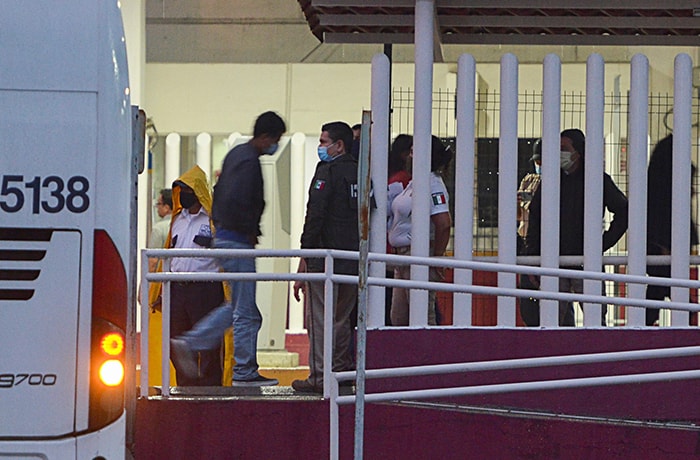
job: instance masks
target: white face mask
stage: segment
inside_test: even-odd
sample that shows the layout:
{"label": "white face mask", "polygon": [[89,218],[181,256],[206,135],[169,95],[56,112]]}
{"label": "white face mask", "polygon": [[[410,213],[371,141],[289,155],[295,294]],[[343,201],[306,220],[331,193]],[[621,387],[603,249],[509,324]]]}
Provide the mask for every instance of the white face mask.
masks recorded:
{"label": "white face mask", "polygon": [[560,150],[560,167],[563,171],[567,171],[573,166],[574,162],[572,159],[573,153],[571,152],[562,150],[561,152]]}

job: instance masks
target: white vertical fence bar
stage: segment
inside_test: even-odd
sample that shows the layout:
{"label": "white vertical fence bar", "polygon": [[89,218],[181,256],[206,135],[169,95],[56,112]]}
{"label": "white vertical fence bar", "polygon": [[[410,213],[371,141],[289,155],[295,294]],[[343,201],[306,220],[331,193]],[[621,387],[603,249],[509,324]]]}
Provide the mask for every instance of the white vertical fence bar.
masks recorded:
{"label": "white vertical fence bar", "polygon": [[[591,271],[600,271],[602,267],[602,236],[601,227],[594,224],[601,221],[603,214],[603,194],[604,156],[604,133],[603,129],[604,115],[604,62],[601,55],[594,53],[587,59],[586,104],[586,137],[584,183],[585,196],[584,203],[584,221],[591,224],[584,226],[584,270]],[[584,326],[593,327],[601,325],[601,304],[584,303]],[[584,283],[584,294],[601,294],[601,281],[586,279]]]}
{"label": "white vertical fence bar", "polygon": [[[498,250],[498,262],[505,264],[516,264],[516,235],[514,231],[517,227],[516,223],[518,147],[518,61],[514,54],[506,54],[501,58],[500,87],[500,124],[498,171],[498,227],[499,231]],[[500,326],[515,326],[515,298],[508,296],[499,296],[497,300],[498,310],[496,323]],[[516,288],[515,274],[498,272],[498,286],[504,288]]]}
{"label": "white vertical fence bar", "polygon": [[212,137],[209,133],[203,132],[196,136],[196,143],[195,162],[206,174],[211,185],[213,185],[212,170]]}
{"label": "white vertical fence bar", "polygon": [[[171,296],[170,281],[164,281],[162,284],[162,327],[161,331],[162,345],[162,354],[161,365],[162,369],[161,392],[164,397],[168,397],[170,388],[170,366],[169,353],[170,347],[169,343],[171,314],[170,316]],[[171,258],[167,258],[163,260],[163,272],[171,272]]]}
{"label": "white vertical fence bar", "polygon": [[[646,269],[647,188],[648,120],[648,100],[649,82],[648,59],[643,54],[634,54],[631,63],[631,81],[629,111],[628,171],[629,175],[628,197],[630,222],[634,222],[627,230],[628,264],[627,274],[645,276]],[[627,307],[627,326],[639,327],[645,325],[645,308]],[[646,295],[646,286],[642,284],[629,284],[627,293],[631,299],[644,299]]]}
{"label": "white vertical fence bar", "polygon": [[[474,167],[475,111],[475,79],[476,75],[475,60],[471,55],[463,54],[458,61],[457,98],[457,134],[455,168],[455,186],[454,249],[454,257],[459,260],[471,260],[473,248],[474,194]],[[465,293],[454,293],[453,326],[472,326],[472,295]],[[472,271],[465,269],[456,269],[454,275],[455,284],[472,284]]]}
{"label": "white vertical fence bar", "polygon": [[[411,231],[412,235],[411,254],[415,256],[429,256],[430,202],[430,189],[429,180],[431,157],[432,101],[434,37],[434,2],[427,0],[417,0],[415,10],[415,76],[413,166],[413,188],[412,215]],[[409,326],[427,325],[428,291],[413,289],[410,293],[410,303]],[[411,269],[411,280],[428,281],[428,266],[414,265]]]}
{"label": "white vertical fence bar", "polygon": [[145,276],[148,272],[148,257],[143,255],[144,250],[141,251],[141,273],[140,312],[140,323],[141,327],[140,342],[140,354],[139,358],[140,368],[140,397],[148,397],[149,385],[148,381],[149,375],[149,362],[148,358],[150,313],[150,308],[148,304],[149,290],[149,285],[145,280]]}
{"label": "white vertical fence bar", "polygon": [[[304,175],[306,135],[298,132],[292,135],[290,152],[291,162],[290,186],[291,194],[290,202],[291,204],[291,209],[301,210],[305,209],[305,205],[306,187]],[[304,306],[303,301],[299,302],[294,298],[293,289],[290,289],[288,296],[289,307],[288,322],[289,331],[293,333],[299,333],[304,332]],[[304,216],[302,212],[291,213],[291,231],[290,235],[291,249],[300,249],[300,236],[303,230]],[[298,258],[290,258],[290,262],[289,269],[291,273],[296,272],[299,262]]]}
{"label": "white vertical fence bar", "polygon": [[[543,91],[542,157],[541,230],[541,267],[557,268],[559,264],[559,222],[560,168],[560,139],[561,63],[559,57],[554,54],[548,54],[544,60]],[[540,300],[540,325],[547,327],[558,326],[558,303],[554,300]],[[554,292],[558,292],[558,281],[556,277],[542,276],[540,290]]]}
{"label": "white vertical fence bar", "polygon": [[[382,53],[373,55],[371,67],[371,103],[372,117],[371,140],[371,175],[377,209],[372,210],[370,218],[371,229],[369,245],[370,252],[386,252],[387,222],[387,194],[382,192],[387,189],[389,128],[390,82],[390,63],[388,57]],[[368,328],[376,328],[384,325],[385,315],[385,289],[392,289],[372,285],[369,289],[369,300],[367,324]],[[374,277],[384,277],[386,264],[382,262],[372,262],[369,268],[369,276]]]}
{"label": "white vertical fence bar", "polygon": [[165,169],[164,186],[170,188],[172,184],[180,175],[180,160],[181,136],[176,133],[171,133],[166,136],[165,145]]}
{"label": "white vertical fence bar", "polygon": [[[686,54],[679,54],[674,61],[673,156],[672,218],[671,249],[672,258],[671,269],[671,278],[688,279],[689,271],[690,232],[691,148],[691,113],[693,96],[692,79],[692,59]],[[671,314],[671,326],[688,327],[688,313],[674,310]],[[689,297],[688,289],[680,287],[671,287],[671,301],[687,302]]]}
{"label": "white vertical fence bar", "polygon": [[[333,334],[333,327],[328,326],[333,324],[334,308],[324,308],[323,350],[323,369],[324,383],[323,387],[324,398],[328,399],[330,395],[330,384],[338,384],[331,378],[332,366],[332,355],[334,335]],[[334,305],[333,281],[331,280],[334,270],[334,259],[330,256],[325,256],[325,265],[324,300],[324,305]]]}

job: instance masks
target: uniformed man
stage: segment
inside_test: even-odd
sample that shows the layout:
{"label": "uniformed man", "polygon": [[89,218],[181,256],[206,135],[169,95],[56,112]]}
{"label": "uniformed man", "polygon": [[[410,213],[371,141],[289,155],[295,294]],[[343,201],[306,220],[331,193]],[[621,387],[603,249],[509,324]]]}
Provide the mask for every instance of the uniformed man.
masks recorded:
{"label": "uniformed man", "polygon": [[[301,249],[323,248],[358,251],[359,247],[357,185],[357,162],[350,152],[353,140],[353,131],[347,123],[337,121],[323,125],[318,148],[319,161],[311,182],[301,243]],[[310,346],[309,353],[310,376],[305,380],[294,380],[291,385],[297,392],[314,393],[323,393],[324,281],[304,282],[299,281],[294,284],[295,297],[300,301],[300,291],[304,292]],[[352,327],[351,316],[357,300],[357,286],[353,284],[335,284],[333,290],[333,371],[353,370],[354,364],[351,348]],[[333,271],[337,274],[358,275],[358,261],[335,259]],[[301,259],[297,272],[324,272],[324,260],[318,258]]]}

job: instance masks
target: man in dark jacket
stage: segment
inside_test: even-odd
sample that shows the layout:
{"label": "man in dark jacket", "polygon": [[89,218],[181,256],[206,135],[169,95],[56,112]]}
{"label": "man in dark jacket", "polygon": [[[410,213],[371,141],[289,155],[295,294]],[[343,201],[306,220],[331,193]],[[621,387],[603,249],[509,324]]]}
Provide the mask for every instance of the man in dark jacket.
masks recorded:
{"label": "man in dark jacket", "polygon": [[[672,158],[673,137],[670,135],[659,141],[655,147],[649,160],[648,173],[647,200],[647,241],[648,255],[671,255],[672,188]],[[662,300],[666,297],[670,297],[670,286],[647,285],[646,298],[653,300]],[[671,278],[671,265],[647,265],[647,272],[649,276]],[[659,309],[646,308],[646,326],[655,325],[659,318]],[[695,224],[691,215],[690,233],[690,242],[692,246],[698,244],[698,236]],[[695,166],[691,164],[691,177],[695,177]]]}
{"label": "man in dark jacket", "polygon": [[[275,112],[265,112],[258,117],[255,123],[253,137],[250,141],[232,149],[224,160],[221,174],[214,190],[212,213],[215,229],[214,247],[225,249],[254,249],[260,234],[260,221],[265,205],[263,191],[263,179],[259,156],[275,154],[281,135],[287,130],[284,122]],[[220,342],[225,330],[230,326],[233,317],[234,360],[233,386],[247,387],[276,385],[279,381],[259,375],[256,355],[258,334],[262,323],[262,316],[256,304],[256,286],[254,281],[229,281],[233,301],[216,309],[196,324],[194,328],[181,336],[170,341],[174,358],[185,372],[195,369],[194,352],[211,349]],[[231,258],[220,260],[224,272],[255,273],[255,258]]]}
{"label": "man in dark jacket", "polygon": [[[350,153],[353,140],[353,134],[350,126],[343,122],[334,122],[323,125],[318,148],[319,162],[310,186],[304,226],[301,238],[301,249],[325,248],[358,251],[359,247],[358,216],[357,162]],[[305,380],[295,380],[291,385],[298,392],[323,393],[324,281],[304,283],[299,281],[294,284],[295,297],[300,301],[300,290],[305,294],[307,324],[310,344],[309,356],[310,376]],[[357,286],[353,284],[334,284],[333,295],[333,371],[351,370],[354,366],[351,348],[352,328],[351,315],[357,299]],[[324,260],[316,258],[300,259],[298,272],[324,272]],[[358,271],[358,261],[335,259],[334,273],[356,275]]]}
{"label": "man in dark jacket", "polygon": [[[561,173],[560,178],[560,255],[583,255],[584,215],[584,170],[585,136],[579,129],[567,129],[561,133],[560,144]],[[624,234],[628,225],[628,205],[626,197],[618,188],[608,174],[603,175],[603,204],[613,216],[608,228],[603,234],[603,251],[612,247]],[[539,255],[541,239],[541,187],[539,187],[532,199],[528,232],[525,238],[526,250],[529,255]],[[559,301],[559,326],[575,326],[573,308],[567,301]],[[559,291],[583,293],[583,279],[559,278]],[[602,306],[603,324],[606,308]],[[565,268],[581,268],[579,267],[561,267]]]}

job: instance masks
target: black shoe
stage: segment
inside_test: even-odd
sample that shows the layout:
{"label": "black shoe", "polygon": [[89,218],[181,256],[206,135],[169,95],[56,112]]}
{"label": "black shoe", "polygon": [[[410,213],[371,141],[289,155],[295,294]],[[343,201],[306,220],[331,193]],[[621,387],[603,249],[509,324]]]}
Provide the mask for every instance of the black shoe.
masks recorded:
{"label": "black shoe", "polygon": [[317,386],[312,384],[307,380],[294,380],[291,385],[293,389],[297,392],[301,393],[318,394],[323,394],[323,386]]}
{"label": "black shoe", "polygon": [[177,372],[186,379],[194,380],[198,378],[199,371],[198,364],[195,353],[193,353],[185,340],[176,338],[170,339],[171,356]]}
{"label": "black shoe", "polygon": [[279,384],[278,380],[273,378],[267,378],[259,374],[256,378],[248,380],[239,380],[233,379],[233,387],[251,387],[274,386]]}

